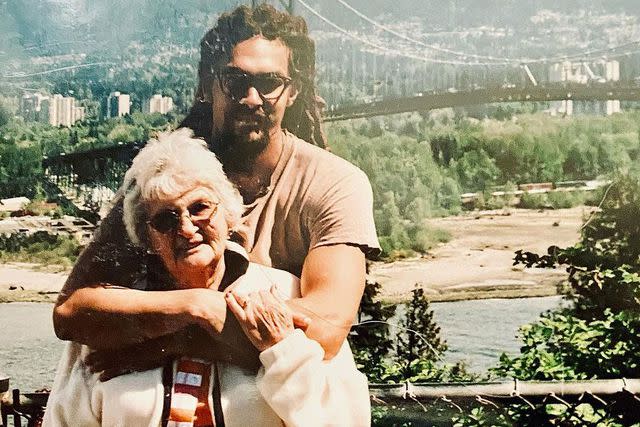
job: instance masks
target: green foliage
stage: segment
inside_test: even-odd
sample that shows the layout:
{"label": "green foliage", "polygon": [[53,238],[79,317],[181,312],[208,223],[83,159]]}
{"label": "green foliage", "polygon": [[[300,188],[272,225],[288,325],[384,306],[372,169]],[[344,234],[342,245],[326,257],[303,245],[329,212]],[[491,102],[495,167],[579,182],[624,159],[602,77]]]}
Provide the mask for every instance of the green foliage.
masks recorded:
{"label": "green foliage", "polygon": [[467,372],[464,363],[460,362],[454,365],[440,363],[440,359],[447,348],[446,344],[440,337],[440,330],[435,322],[427,300],[421,287],[414,289],[411,301],[404,304],[404,310],[400,318],[395,336],[390,336],[389,320],[396,313],[396,307],[386,305],[377,299],[380,288],[378,283],[367,281],[364,296],[361,302],[358,321],[365,323],[355,327],[349,337],[350,342],[358,368],[367,375],[370,382],[377,383],[397,383],[407,381],[468,381],[476,378]]}
{"label": "green foliage", "polygon": [[46,231],[39,231],[32,234],[15,233],[10,235],[0,235],[0,262],[30,262],[45,265],[52,265],[67,268],[72,266],[80,252],[81,247],[73,236],[48,234]]}
{"label": "green foliage", "polygon": [[416,287],[412,292],[412,300],[405,305],[406,311],[399,324],[399,330],[396,340],[394,360],[395,369],[389,373],[389,377],[399,381],[408,379],[412,381],[432,379],[434,369],[437,359],[447,350],[447,344],[439,337],[440,329],[434,322],[432,310],[422,288]]}
{"label": "green foliage", "polygon": [[50,156],[65,152],[79,151],[113,145],[120,142],[145,141],[159,131],[167,130],[175,127],[179,118],[174,116],[165,116],[157,114],[134,113],[130,116],[102,121],[92,120],[78,122],[70,128],[56,127],[36,122],[25,122],[19,118],[12,119],[2,129],[0,136],[0,198],[23,196],[34,199],[39,188],[45,186],[41,164],[43,155]]}
{"label": "green foliage", "polygon": [[0,103],[0,128],[1,128],[10,122],[11,114],[9,110],[5,107],[3,103]]}
{"label": "green foliage", "polygon": [[[510,205],[511,201],[490,194],[496,187],[531,182],[554,182],[593,179],[599,176],[638,167],[640,152],[637,123],[640,119],[640,112],[629,112],[610,117],[574,117],[569,120],[540,114],[523,114],[508,120],[460,118],[442,111],[429,114],[411,114],[379,119],[332,124],[327,127],[330,144],[334,152],[359,166],[369,176],[374,194],[374,214],[384,256],[391,259],[425,251],[441,240],[422,220],[426,218],[458,213],[461,209],[460,194],[467,192],[483,192],[483,197],[474,207],[496,209]],[[520,206],[530,208],[566,208],[589,202],[590,196],[581,192],[553,192],[545,195],[528,194],[521,197]]]}
{"label": "green foliage", "polygon": [[626,311],[615,313],[608,308],[603,312],[600,320],[588,320],[577,317],[571,309],[558,312],[546,313],[534,324],[523,326],[519,332],[524,343],[519,357],[511,358],[503,354],[500,359],[499,368],[493,371],[500,376],[531,380],[567,380],[580,379],[636,377],[640,371],[638,356],[640,349],[635,333],[640,332],[640,319],[631,315]]}
{"label": "green foliage", "polygon": [[386,365],[382,362],[393,347],[393,341],[389,333],[389,326],[386,322],[394,315],[396,310],[395,306],[385,304],[377,298],[381,287],[379,283],[367,280],[363,296],[360,305],[358,316],[358,326],[353,329],[349,336],[349,340],[354,354],[354,358],[359,369],[366,374],[370,382],[381,382],[384,375]]}
{"label": "green foliage", "polygon": [[34,197],[43,179],[43,175],[41,167],[42,152],[39,147],[31,146],[0,145],[0,198],[7,198],[20,196],[24,196],[30,198]]}
{"label": "green foliage", "polygon": [[[568,284],[562,289],[569,305],[542,315],[539,320],[520,329],[520,335],[523,342],[519,356],[511,357],[503,354],[497,367],[492,370],[495,375],[502,377],[513,377],[523,380],[572,380],[634,378],[640,376],[640,343],[637,338],[640,333],[640,223],[636,220],[640,214],[640,179],[628,175],[618,178],[604,193],[600,211],[584,224],[580,243],[567,249],[550,247],[546,256],[518,251],[515,260],[529,267],[552,267],[566,264],[569,274]],[[628,425],[627,421],[608,417],[588,404],[578,405],[574,411],[563,405],[546,404],[536,411],[525,405],[511,405],[502,420],[515,420],[516,425],[540,425],[551,422],[571,426],[585,425],[576,415],[595,425],[612,426]],[[479,410],[472,415],[459,418],[457,425],[485,425],[486,414]]]}
{"label": "green foliage", "polygon": [[550,426],[554,425],[582,427],[586,425],[604,427],[623,427],[631,424],[624,420],[607,418],[606,409],[602,408],[595,409],[591,404],[584,403],[576,406],[573,410],[569,410],[566,405],[549,403],[542,405],[535,409],[525,404],[510,404],[507,411],[498,410],[488,406],[471,408],[469,411],[453,417],[453,427],[478,427],[482,426],[509,427],[516,426],[527,427]]}

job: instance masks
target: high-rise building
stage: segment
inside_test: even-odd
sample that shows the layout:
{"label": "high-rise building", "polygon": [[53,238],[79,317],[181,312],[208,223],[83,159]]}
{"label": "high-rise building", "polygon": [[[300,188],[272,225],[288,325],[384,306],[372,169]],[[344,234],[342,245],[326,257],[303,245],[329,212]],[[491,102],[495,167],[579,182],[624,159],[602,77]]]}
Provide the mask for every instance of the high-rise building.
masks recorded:
{"label": "high-rise building", "polygon": [[[78,120],[84,119],[84,107],[76,107],[76,100],[72,97],[65,97],[59,94],[55,94],[50,98],[48,107],[49,113],[49,123],[53,126],[61,126],[70,127]],[[81,114],[77,114],[81,111]]]}
{"label": "high-rise building", "polygon": [[130,105],[131,103],[129,94],[123,94],[118,91],[111,93],[107,99],[107,112],[106,116],[107,118],[124,116],[130,114]]}
{"label": "high-rise building", "polygon": [[32,121],[48,121],[48,97],[39,93],[24,94],[20,100],[20,114],[25,120]]}
{"label": "high-rise building", "polygon": [[163,96],[159,94],[154,94],[145,104],[145,112],[152,114],[153,113],[157,113],[166,114],[173,109],[173,101],[171,97]]}
{"label": "high-rise building", "polygon": [[53,126],[62,126],[71,127],[76,121],[81,120],[85,117],[85,108],[76,106],[76,100],[72,97],[65,97],[60,94],[55,94],[51,96],[46,96],[38,93],[26,94],[20,99],[20,113],[26,120],[30,120],[42,122],[47,122]]}
{"label": "high-rise building", "polygon": [[[619,62],[614,60],[601,60],[594,62],[571,62],[567,61],[560,63],[553,64],[549,70],[549,82],[556,83],[562,82],[578,84],[601,83],[619,81],[620,77],[620,73]],[[550,111],[552,115],[559,114],[570,115],[575,114],[600,114],[611,115],[621,111],[619,100],[596,101],[584,101],[562,100],[563,101],[552,101]]]}

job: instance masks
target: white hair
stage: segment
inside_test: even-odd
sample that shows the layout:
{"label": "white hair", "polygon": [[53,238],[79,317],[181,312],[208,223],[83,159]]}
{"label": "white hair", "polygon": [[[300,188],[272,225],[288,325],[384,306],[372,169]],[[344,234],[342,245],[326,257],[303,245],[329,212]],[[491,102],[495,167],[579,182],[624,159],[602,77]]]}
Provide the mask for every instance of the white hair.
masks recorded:
{"label": "white hair", "polygon": [[124,194],[123,211],[123,221],[130,239],[135,244],[146,246],[148,241],[146,223],[148,218],[145,201],[175,198],[191,189],[204,186],[213,190],[218,197],[224,212],[229,229],[233,230],[240,224],[243,208],[242,199],[238,191],[228,179],[219,160],[208,148],[203,140],[193,138],[193,132],[187,128],[182,128],[172,132],[160,133],[156,139],[150,139],[144,148],[135,157],[131,166],[125,175],[121,190]]}

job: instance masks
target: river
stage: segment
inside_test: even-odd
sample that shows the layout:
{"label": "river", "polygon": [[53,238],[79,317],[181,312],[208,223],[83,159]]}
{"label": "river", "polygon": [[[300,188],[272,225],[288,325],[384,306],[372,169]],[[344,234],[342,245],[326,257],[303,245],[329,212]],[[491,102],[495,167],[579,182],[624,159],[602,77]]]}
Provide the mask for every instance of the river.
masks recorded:
{"label": "river", "polygon": [[[522,299],[493,299],[436,303],[432,304],[435,320],[441,328],[441,337],[447,341],[449,349],[444,358],[448,362],[464,360],[472,371],[481,372],[494,365],[502,352],[513,355],[517,354],[520,346],[516,336],[518,327],[534,320],[544,311],[557,307],[561,302],[560,296]],[[51,387],[56,367],[63,345],[54,335],[51,320],[52,305],[48,304],[26,303],[0,304],[0,323],[2,330],[0,337],[0,374],[11,377],[11,387],[27,391],[31,391],[44,387]]]}

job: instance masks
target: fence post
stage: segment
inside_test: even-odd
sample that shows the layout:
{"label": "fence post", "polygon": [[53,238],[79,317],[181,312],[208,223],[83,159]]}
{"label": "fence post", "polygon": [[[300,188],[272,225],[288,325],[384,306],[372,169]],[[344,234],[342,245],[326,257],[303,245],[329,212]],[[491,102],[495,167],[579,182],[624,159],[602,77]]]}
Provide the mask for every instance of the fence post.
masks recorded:
{"label": "fence post", "polygon": [[15,389],[11,391],[13,392],[12,393],[13,419],[14,427],[20,427],[22,426],[21,421],[21,416],[18,410],[18,409],[20,405],[20,393],[19,389]]}

